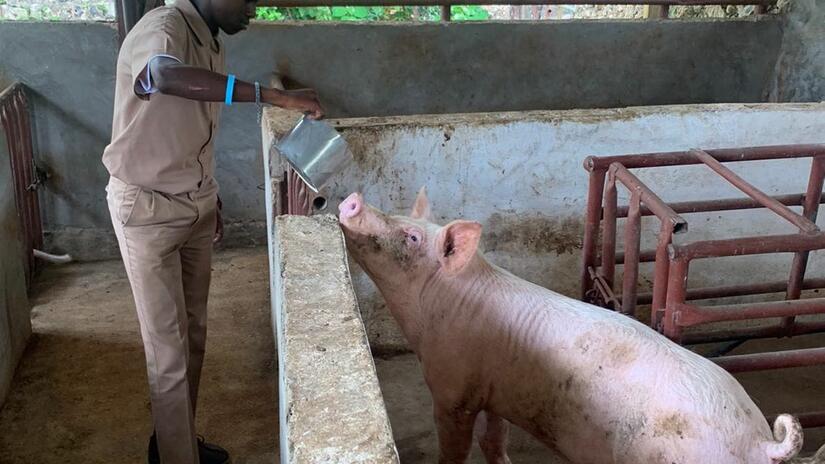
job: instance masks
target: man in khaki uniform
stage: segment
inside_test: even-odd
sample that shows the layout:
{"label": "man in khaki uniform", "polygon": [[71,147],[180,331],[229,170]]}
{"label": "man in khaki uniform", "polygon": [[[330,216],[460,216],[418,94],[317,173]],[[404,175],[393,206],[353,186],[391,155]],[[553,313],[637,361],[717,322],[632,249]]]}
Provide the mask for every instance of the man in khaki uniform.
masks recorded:
{"label": "man in khaki uniform", "polygon": [[103,153],[103,162],[110,174],[107,199],[119,246],[134,295],[146,357],[154,428],[149,447],[149,463],[176,464],[228,463],[228,452],[197,437],[194,424],[200,375],[205,351],[208,291],[210,282],[212,245],[222,234],[213,145],[217,133],[220,105],[236,102],[258,102],[304,111],[317,118],[324,116],[314,91],[281,91],[243,82],[225,74],[224,48],[218,37],[219,30],[231,35],[245,29],[255,12],[255,0],[177,0],[174,4],[153,10],[143,17],[125,39],[118,57],[112,140]]}

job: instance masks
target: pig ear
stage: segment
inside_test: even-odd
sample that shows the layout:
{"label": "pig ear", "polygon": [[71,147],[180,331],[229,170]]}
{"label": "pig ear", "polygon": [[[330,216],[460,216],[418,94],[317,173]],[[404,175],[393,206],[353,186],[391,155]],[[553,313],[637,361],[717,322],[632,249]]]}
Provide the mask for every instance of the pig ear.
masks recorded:
{"label": "pig ear", "polygon": [[423,185],[419,191],[411,212],[410,217],[414,219],[419,219],[430,220],[431,212],[426,192],[426,187]]}
{"label": "pig ear", "polygon": [[442,228],[438,235],[436,245],[439,255],[439,261],[448,274],[455,274],[462,270],[470,261],[477,251],[481,235],[481,225],[476,222],[459,220],[450,223]]}

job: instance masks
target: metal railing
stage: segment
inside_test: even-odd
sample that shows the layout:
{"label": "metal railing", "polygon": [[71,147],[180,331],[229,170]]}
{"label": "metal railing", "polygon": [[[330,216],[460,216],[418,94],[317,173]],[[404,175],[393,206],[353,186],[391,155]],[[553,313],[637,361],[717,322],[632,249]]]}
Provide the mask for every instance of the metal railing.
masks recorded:
{"label": "metal railing", "polygon": [[10,158],[12,177],[14,184],[15,202],[21,225],[24,247],[27,284],[30,284],[35,267],[34,250],[43,248],[43,236],[37,188],[40,183],[33,156],[32,136],[28,102],[23,84],[16,83],[0,92],[0,123],[6,135]]}
{"label": "metal railing", "polygon": [[[805,279],[808,259],[812,251],[825,250],[825,233],[815,224],[819,209],[824,199],[822,189],[825,182],[825,144],[813,144],[657,153],[586,158],[585,167],[590,175],[583,250],[583,266],[581,270],[582,299],[636,317],[638,304],[650,304],[650,326],[676,342],[686,345],[791,336],[825,332],[825,320],[797,321],[796,316],[825,315],[825,298],[802,298],[802,290],[825,287],[825,279]],[[794,257],[787,280],[780,282],[762,282],[717,287],[687,288],[691,262],[703,259],[792,252]],[[797,229],[798,233],[778,235],[765,234],[746,237],[693,241],[678,245],[671,242],[674,234],[687,232],[688,223],[680,214],[757,209],[767,209]],[[647,168],[704,165],[747,196],[747,197],[666,203],[630,171]],[[800,159],[811,159],[807,190],[800,194],[769,196],[724,165],[728,162]],[[825,347],[730,356],[712,356],[712,360],[732,373],[825,364]],[[722,305],[700,305],[689,301],[782,292],[786,300]],[[655,250],[640,250],[642,216],[655,216],[660,225]],[[641,262],[654,262],[652,293],[637,295]],[[825,426],[825,410],[805,414],[805,427]],[[618,252],[617,221],[624,218],[624,251]],[[617,205],[619,185],[630,194],[629,204],[621,207]],[[616,268],[617,264],[623,266],[621,293],[617,294]],[[721,328],[714,324],[743,322],[747,325]],[[782,321],[768,325],[765,321],[776,318]],[[800,213],[789,207],[802,207]]]}
{"label": "metal railing", "polygon": [[[651,6],[646,14],[649,19],[668,18],[670,6],[736,5],[755,5],[755,14],[765,14],[770,6],[776,4],[777,0],[607,0],[473,0],[465,2],[446,0],[259,0],[257,6],[262,7],[323,7],[346,6],[441,6],[441,21],[451,21],[451,5],[509,5],[513,6],[530,5],[536,6],[541,5],[646,5]],[[153,8],[164,5],[166,0],[115,0],[119,35],[121,41],[141,16]]]}
{"label": "metal railing", "polygon": [[756,5],[756,14],[764,14],[771,5],[775,4],[777,0],[728,0],[724,1],[716,0],[473,0],[466,2],[459,2],[447,0],[259,0],[258,7],[265,7],[273,6],[277,7],[360,6],[442,6],[442,20],[450,21],[450,6],[455,5],[583,5],[650,5],[655,7],[649,14],[649,18],[664,18],[668,17],[669,6],[733,5]]}

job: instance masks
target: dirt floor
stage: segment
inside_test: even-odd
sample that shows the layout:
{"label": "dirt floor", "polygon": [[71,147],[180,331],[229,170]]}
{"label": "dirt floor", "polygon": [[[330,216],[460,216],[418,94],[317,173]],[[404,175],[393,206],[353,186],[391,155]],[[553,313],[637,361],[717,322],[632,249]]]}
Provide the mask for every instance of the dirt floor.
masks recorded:
{"label": "dirt floor", "polygon": [[[150,414],[144,358],[131,294],[121,261],[52,266],[39,275],[33,298],[33,337],[14,380],[11,393],[0,414],[0,464],[128,464],[145,462],[145,447],[151,431]],[[209,318],[209,331],[198,415],[199,433],[229,449],[236,464],[260,464],[278,462],[277,364],[270,322],[267,260],[265,248],[220,252],[215,259]]]}
{"label": "dirt floor", "polygon": [[[38,279],[33,297],[33,324],[35,333],[12,386],[12,391],[0,415],[0,464],[38,464],[145,463],[145,442],[151,430],[144,361],[131,294],[120,261],[49,267]],[[225,446],[233,455],[235,464],[278,463],[277,367],[269,313],[268,274],[265,248],[220,252],[215,258],[210,308],[210,328],[198,420],[199,430],[210,439]],[[375,360],[402,464],[436,463],[437,449],[430,396],[413,354]],[[825,366],[744,374],[737,376],[763,411],[769,413],[825,408]],[[514,464],[563,463],[524,433],[514,429],[509,451]],[[752,341],[737,349],[734,354],[774,348],[785,349],[825,346],[825,334],[786,341]],[[825,441],[825,429],[806,430],[806,449],[813,450]],[[480,452],[475,445],[471,463],[483,463]]]}

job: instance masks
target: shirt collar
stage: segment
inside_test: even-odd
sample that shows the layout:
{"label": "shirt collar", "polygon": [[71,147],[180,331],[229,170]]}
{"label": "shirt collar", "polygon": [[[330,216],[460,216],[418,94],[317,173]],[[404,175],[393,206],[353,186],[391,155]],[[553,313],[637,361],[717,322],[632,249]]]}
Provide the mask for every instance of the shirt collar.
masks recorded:
{"label": "shirt collar", "polygon": [[210,44],[215,51],[219,51],[219,44],[215,37],[213,37],[211,31],[203,18],[190,0],[177,0],[174,4],[183,14],[183,16],[188,26],[193,33],[199,45]]}

